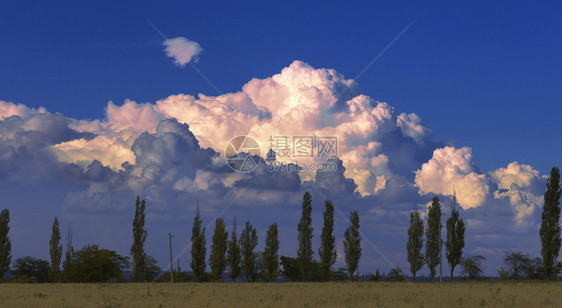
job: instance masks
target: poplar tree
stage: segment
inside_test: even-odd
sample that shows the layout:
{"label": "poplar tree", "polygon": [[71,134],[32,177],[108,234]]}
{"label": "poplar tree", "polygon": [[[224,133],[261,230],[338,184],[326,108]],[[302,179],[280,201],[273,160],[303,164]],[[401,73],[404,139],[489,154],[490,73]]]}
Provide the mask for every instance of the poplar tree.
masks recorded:
{"label": "poplar tree", "polygon": [[308,280],[311,271],[313,260],[312,237],[313,229],[311,225],[311,213],[312,209],[311,204],[312,198],[310,193],[306,192],[303,197],[302,210],[302,215],[298,227],[298,233],[299,247],[297,253],[297,260],[303,281]]}
{"label": "poplar tree", "polygon": [[197,204],[197,209],[192,228],[192,235],[191,240],[192,244],[191,251],[191,255],[192,259],[190,265],[193,272],[193,277],[194,281],[200,281],[203,277],[205,273],[206,263],[205,265],[206,250],[205,227],[202,228],[202,221],[200,217],[199,204]]}
{"label": "poplar tree", "polygon": [[269,282],[274,281],[277,277],[279,273],[279,257],[278,252],[279,246],[278,231],[278,227],[276,223],[273,223],[269,228],[267,232],[265,247],[263,254],[264,272],[265,276],[268,278]]}
{"label": "poplar tree", "polygon": [[557,260],[561,246],[560,227],[559,221],[560,217],[560,199],[562,192],[560,184],[560,177],[559,168],[553,167],[549,178],[547,182],[547,189],[544,198],[544,202],[543,211],[541,217],[541,224],[539,232],[541,243],[541,255],[543,259],[544,271],[546,275],[547,279],[551,279],[559,272],[560,268]]}
{"label": "poplar tree", "polygon": [[144,244],[146,240],[147,235],[147,231],[144,227],[145,223],[145,212],[146,204],[144,199],[141,201],[137,195],[135,207],[135,215],[133,221],[133,243],[131,247],[130,251],[132,258],[132,271],[135,281],[141,281],[146,279],[146,269],[145,263],[146,257],[144,249]]}
{"label": "poplar tree", "polygon": [[333,234],[334,224],[334,206],[331,200],[325,200],[325,210],[323,213],[324,222],[321,235],[321,245],[319,249],[320,265],[320,273],[323,281],[327,281],[332,279],[332,267],[335,262],[337,257],[337,253],[335,249],[335,238]]}
{"label": "poplar tree", "polygon": [[453,279],[454,268],[461,263],[462,259],[462,251],[465,245],[464,236],[465,228],[463,220],[461,219],[458,211],[456,208],[456,196],[453,196],[452,209],[451,217],[447,220],[446,225],[447,230],[446,251],[446,256],[450,267],[451,273],[451,282]]}
{"label": "poplar tree", "polygon": [[241,253],[240,246],[237,239],[236,228],[236,216],[234,219],[233,230],[231,234],[231,240],[228,242],[227,261],[229,269],[229,275],[234,282],[240,274],[241,270],[240,263],[241,265]]}
{"label": "poplar tree", "polygon": [[420,217],[419,212],[415,211],[410,214],[410,226],[408,230],[407,255],[408,262],[410,263],[410,270],[413,276],[413,279],[415,282],[416,274],[423,266],[424,262],[424,257],[422,253],[423,243],[423,228],[424,230],[423,222]]}
{"label": "poplar tree", "polygon": [[220,281],[222,280],[221,276],[226,266],[226,261],[225,257],[227,249],[228,232],[225,231],[226,226],[222,218],[217,218],[216,220],[214,234],[213,234],[211,250],[209,262],[211,269],[211,275],[215,281]]}
{"label": "poplar tree", "polygon": [[250,221],[247,221],[245,227],[245,228],[240,237],[241,250],[243,259],[242,262],[242,270],[244,273],[247,282],[253,281],[256,275],[256,266],[257,256],[254,250],[258,243],[257,233],[250,223]]}
{"label": "poplar tree", "polygon": [[426,243],[425,260],[430,270],[430,278],[432,282],[436,274],[436,268],[440,261],[440,257],[441,241],[440,237],[441,221],[441,207],[439,199],[436,195],[433,199],[431,204],[428,209],[428,214],[426,234]]}
{"label": "poplar tree", "polygon": [[361,257],[362,249],[360,244],[359,221],[358,211],[352,211],[350,217],[350,225],[346,230],[344,236],[344,241],[345,261],[347,265],[349,276],[352,280],[357,280],[358,276],[354,274],[358,270],[359,261]]}
{"label": "poplar tree", "polygon": [[10,218],[9,211],[6,207],[5,209],[1,211],[0,216],[0,281],[2,281],[5,273],[10,270],[11,256],[11,242],[8,235],[10,229],[9,224]]}
{"label": "poplar tree", "polygon": [[51,238],[49,242],[50,248],[50,258],[49,277],[52,282],[61,282],[61,270],[62,254],[63,248],[61,242],[61,237],[58,219],[56,216],[52,226],[52,233]]}

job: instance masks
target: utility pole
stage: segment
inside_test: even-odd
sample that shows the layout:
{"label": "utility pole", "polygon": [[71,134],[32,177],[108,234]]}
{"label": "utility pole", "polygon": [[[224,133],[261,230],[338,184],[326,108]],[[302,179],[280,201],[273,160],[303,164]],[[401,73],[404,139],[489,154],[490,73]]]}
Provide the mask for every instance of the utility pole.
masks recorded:
{"label": "utility pole", "polygon": [[169,237],[170,255],[170,273],[171,283],[173,283],[173,263],[172,246],[172,239],[173,235],[170,233],[169,232]]}

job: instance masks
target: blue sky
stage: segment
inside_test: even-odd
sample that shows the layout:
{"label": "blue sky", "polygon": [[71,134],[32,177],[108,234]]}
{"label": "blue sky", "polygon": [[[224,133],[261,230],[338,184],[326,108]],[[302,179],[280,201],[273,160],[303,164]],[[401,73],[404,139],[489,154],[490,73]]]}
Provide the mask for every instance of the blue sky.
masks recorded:
{"label": "blue sky", "polygon": [[487,169],[515,160],[535,165],[543,173],[560,162],[561,145],[548,141],[561,136],[560,112],[562,69],[559,13],[562,7],[554,2],[536,3],[506,1],[453,4],[438,1],[422,2],[397,1],[377,2],[367,5],[360,2],[254,4],[215,2],[194,5],[180,1],[164,5],[104,1],[92,3],[57,2],[57,5],[19,2],[4,3],[1,15],[3,45],[1,64],[3,72],[0,82],[3,99],[49,109],[72,117],[99,118],[103,116],[103,106],[110,100],[120,104],[127,98],[142,102],[153,101],[177,93],[217,95],[215,91],[191,69],[179,70],[162,55],[159,47],[161,39],[146,21],[151,19],[168,37],[183,36],[200,43],[205,50],[197,66],[225,93],[235,91],[252,78],[270,76],[297,59],[318,67],[333,68],[351,79],[412,20],[417,20],[407,32],[358,82],[364,92],[376,99],[389,102],[401,111],[417,113],[432,129],[436,137],[480,149],[476,159],[481,166]]}
{"label": "blue sky", "polygon": [[[325,2],[305,2],[250,3],[206,1],[203,5],[180,1],[157,3],[101,1],[87,3],[67,2],[46,3],[20,1],[2,3],[0,14],[0,69],[0,100],[35,108],[44,107],[52,114],[59,113],[71,120],[105,120],[109,100],[119,107],[127,99],[139,103],[151,103],[178,94],[217,96],[222,93],[237,93],[253,78],[267,79],[299,60],[315,68],[333,69],[351,80],[410,22],[416,21],[357,81],[361,93],[376,101],[386,102],[396,109],[396,114],[415,113],[432,132],[425,145],[416,150],[416,161],[408,172],[392,166],[392,174],[401,174],[408,183],[414,184],[413,173],[432,157],[433,150],[449,145],[472,148],[471,167],[476,174],[487,174],[514,161],[530,166],[542,176],[549,173],[551,166],[562,166],[562,123],[560,119],[562,96],[561,23],[559,18],[562,6],[556,2],[538,3],[513,1],[449,3],[445,1]],[[13,187],[14,191],[36,189],[37,195],[19,195],[7,192],[6,203],[22,204],[21,213],[36,207],[39,200],[48,200],[51,209],[38,208],[37,221],[46,213],[64,215],[69,222],[77,215],[86,219],[113,214],[97,211],[95,215],[79,209],[60,206],[72,199],[69,194],[93,187],[89,180],[69,180],[68,176],[56,177],[57,187],[45,188],[50,179],[43,175],[26,177],[13,170],[3,176],[4,187]],[[185,37],[200,44],[203,49],[195,65],[220,89],[220,94],[189,66],[179,67],[163,52],[162,37],[149,25],[150,20],[168,37]],[[400,201],[394,196],[389,203],[401,202],[409,209],[426,202],[430,195],[426,194],[419,200]],[[133,197],[140,192],[132,189],[125,193],[113,192],[109,195]],[[515,242],[532,237],[534,230],[529,228]],[[540,182],[532,184],[534,196],[540,196]],[[466,208],[477,220],[481,208]],[[119,230],[127,230],[124,217],[119,216]],[[144,191],[156,203],[166,201]],[[56,143],[79,137],[60,136]],[[15,247],[21,252],[36,253],[33,249]],[[369,204],[372,200],[360,198],[357,204]],[[215,152],[221,152],[224,145],[212,146]],[[524,244],[520,249],[537,248],[532,244]],[[499,180],[490,185],[500,189],[502,184]],[[156,231],[164,235],[168,231],[162,226]],[[491,187],[487,200],[494,204]],[[429,187],[424,192],[442,193]],[[202,141],[196,127],[194,137]],[[387,154],[393,164],[392,151],[388,150]],[[390,244],[388,252],[399,250]],[[169,200],[187,200],[178,196]]]}

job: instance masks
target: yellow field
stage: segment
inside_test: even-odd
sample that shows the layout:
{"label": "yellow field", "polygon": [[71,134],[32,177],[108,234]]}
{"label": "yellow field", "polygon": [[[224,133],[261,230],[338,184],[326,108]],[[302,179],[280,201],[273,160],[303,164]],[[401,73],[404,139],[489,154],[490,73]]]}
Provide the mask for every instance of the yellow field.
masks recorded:
{"label": "yellow field", "polygon": [[0,307],[206,307],[210,306],[219,307],[375,307],[379,306],[440,307],[509,307],[513,306],[534,307],[562,307],[562,283],[534,282],[508,282],[483,282],[427,283],[278,283],[274,284],[258,283],[184,283],[168,284],[162,283],[128,284],[24,284],[4,283],[0,284]]}

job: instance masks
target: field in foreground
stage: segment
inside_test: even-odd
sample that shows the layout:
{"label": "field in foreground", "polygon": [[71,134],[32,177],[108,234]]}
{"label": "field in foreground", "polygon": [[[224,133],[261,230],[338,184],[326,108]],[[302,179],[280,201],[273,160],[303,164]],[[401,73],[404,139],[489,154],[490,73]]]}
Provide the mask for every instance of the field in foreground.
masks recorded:
{"label": "field in foreground", "polygon": [[558,282],[529,281],[521,282],[512,281],[502,282],[489,282],[419,283],[279,283],[272,284],[260,283],[185,283],[167,284],[163,283],[125,284],[114,283],[108,284],[24,284],[4,283],[0,284],[0,307],[208,307],[352,307],[402,306],[417,307],[491,307],[523,306],[528,307],[562,307],[562,283]]}

